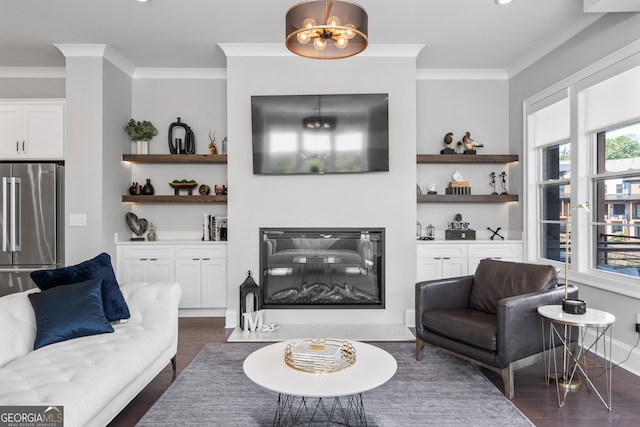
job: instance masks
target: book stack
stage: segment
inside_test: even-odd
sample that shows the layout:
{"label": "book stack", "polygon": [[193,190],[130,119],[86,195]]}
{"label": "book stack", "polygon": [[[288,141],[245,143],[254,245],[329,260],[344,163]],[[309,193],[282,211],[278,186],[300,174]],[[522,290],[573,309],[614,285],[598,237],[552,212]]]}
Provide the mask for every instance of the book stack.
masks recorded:
{"label": "book stack", "polygon": [[[285,360],[287,364],[294,368],[305,371],[316,372],[328,372],[341,370],[351,365],[355,362],[355,350],[349,343],[335,343],[322,339],[313,339],[290,343],[285,350]],[[349,354],[353,353],[352,361],[346,360],[343,353],[347,349]]]}
{"label": "book stack", "polygon": [[453,181],[449,182],[449,186],[445,190],[445,194],[452,195],[471,195],[471,189],[468,182],[462,181]]}

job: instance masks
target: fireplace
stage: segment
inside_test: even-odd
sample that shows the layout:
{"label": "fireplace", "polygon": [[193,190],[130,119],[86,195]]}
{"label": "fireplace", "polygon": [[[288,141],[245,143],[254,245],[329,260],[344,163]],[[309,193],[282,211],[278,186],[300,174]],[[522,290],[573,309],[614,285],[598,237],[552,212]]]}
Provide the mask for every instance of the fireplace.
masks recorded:
{"label": "fireplace", "polygon": [[366,308],[381,309],[385,307],[384,265],[384,242],[385,232],[383,228],[260,228],[260,264],[262,295],[262,308],[269,309],[334,308]]}

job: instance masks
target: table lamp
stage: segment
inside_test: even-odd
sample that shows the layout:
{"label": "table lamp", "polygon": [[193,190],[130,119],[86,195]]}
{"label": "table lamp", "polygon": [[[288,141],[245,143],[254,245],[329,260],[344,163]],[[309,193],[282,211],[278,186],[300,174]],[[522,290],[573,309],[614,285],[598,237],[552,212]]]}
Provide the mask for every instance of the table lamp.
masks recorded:
{"label": "table lamp", "polygon": [[562,304],[562,310],[567,313],[572,314],[586,314],[586,303],[582,300],[568,298],[568,284],[569,264],[571,240],[570,238],[571,226],[571,212],[575,209],[583,209],[589,212],[588,204],[586,201],[584,204],[580,204],[573,206],[569,206],[566,220],[565,243],[565,272],[564,277],[565,293]]}

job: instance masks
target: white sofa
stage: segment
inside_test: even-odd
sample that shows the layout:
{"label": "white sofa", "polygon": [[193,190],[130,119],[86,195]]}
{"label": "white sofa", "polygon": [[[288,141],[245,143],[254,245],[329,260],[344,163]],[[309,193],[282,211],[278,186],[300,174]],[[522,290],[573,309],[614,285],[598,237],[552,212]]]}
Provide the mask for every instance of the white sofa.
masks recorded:
{"label": "white sofa", "polygon": [[78,338],[52,344],[33,350],[37,327],[34,312],[27,294],[40,291],[35,289],[0,297],[0,405],[39,406],[63,406],[65,427],[105,426],[170,362],[175,363],[178,333],[178,308],[181,292],[178,283],[131,283],[122,285],[121,290],[132,316],[127,322],[113,325],[115,332]]}

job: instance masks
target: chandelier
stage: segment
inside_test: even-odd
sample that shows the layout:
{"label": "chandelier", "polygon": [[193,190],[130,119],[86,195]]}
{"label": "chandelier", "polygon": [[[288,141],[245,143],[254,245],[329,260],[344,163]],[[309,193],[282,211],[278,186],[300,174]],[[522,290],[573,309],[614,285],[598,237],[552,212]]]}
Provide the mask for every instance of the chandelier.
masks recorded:
{"label": "chandelier", "polygon": [[300,56],[315,59],[336,59],[349,57],[360,53],[367,47],[368,41],[367,33],[368,21],[367,13],[361,6],[347,1],[323,0],[311,0],[292,6],[286,14],[286,46],[292,52]]}

